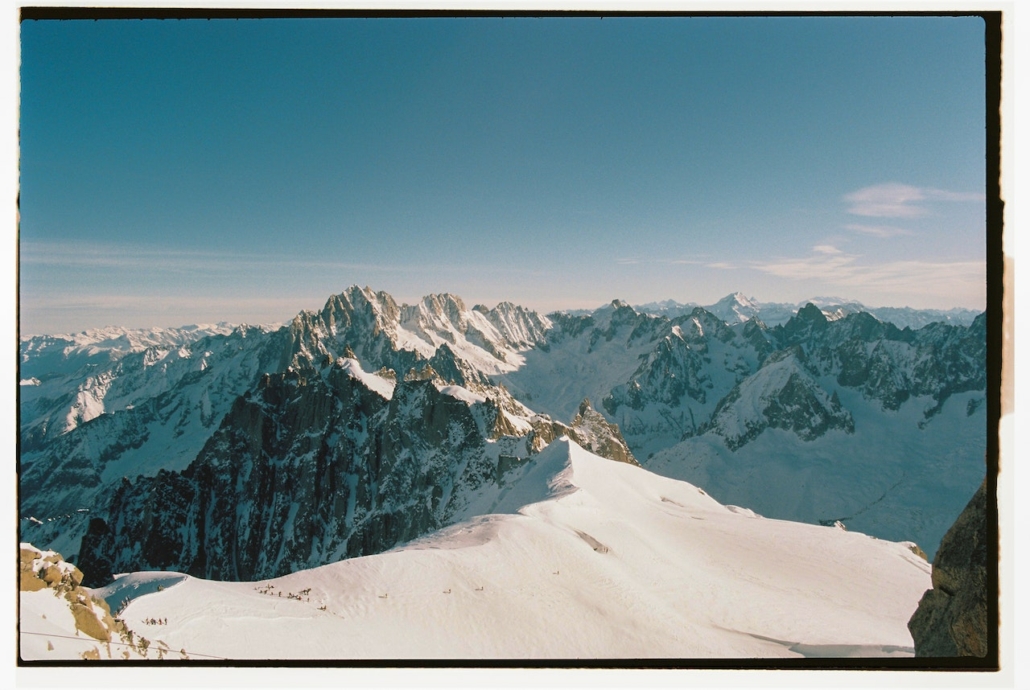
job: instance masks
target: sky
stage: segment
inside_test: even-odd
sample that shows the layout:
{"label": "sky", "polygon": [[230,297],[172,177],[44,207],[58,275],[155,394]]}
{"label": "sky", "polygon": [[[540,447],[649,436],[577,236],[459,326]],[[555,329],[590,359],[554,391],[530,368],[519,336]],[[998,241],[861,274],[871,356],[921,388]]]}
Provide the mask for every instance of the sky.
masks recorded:
{"label": "sky", "polygon": [[616,298],[636,304],[665,299],[709,304],[736,290],[761,301],[792,302],[831,294],[875,306],[985,308],[985,204],[984,24],[976,17],[652,17],[27,21],[21,24],[19,315],[22,334],[70,332],[103,325],[162,326],[217,322],[279,323],[356,283],[410,303],[434,291],[458,293],[469,305],[507,300],[544,311],[595,307]]}

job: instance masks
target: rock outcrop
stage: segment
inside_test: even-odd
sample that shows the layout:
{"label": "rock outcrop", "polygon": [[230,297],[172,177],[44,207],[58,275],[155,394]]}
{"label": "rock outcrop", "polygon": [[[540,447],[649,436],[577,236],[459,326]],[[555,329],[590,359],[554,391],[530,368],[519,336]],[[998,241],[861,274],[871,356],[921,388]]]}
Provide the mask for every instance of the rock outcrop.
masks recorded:
{"label": "rock outcrop", "polygon": [[589,400],[584,398],[568,432],[569,437],[580,446],[596,454],[617,461],[640,466],[622,436],[617,425],[612,424],[605,419],[603,415],[593,409]]}
{"label": "rock outcrop", "polygon": [[103,599],[93,597],[89,591],[81,586],[84,576],[77,567],[64,561],[61,555],[52,551],[43,551],[27,543],[21,543],[20,548],[20,592],[35,592],[49,588],[57,596],[65,599],[74,618],[76,629],[86,635],[102,642],[111,642],[112,636],[124,631],[122,624],[114,620],[107,604]]}
{"label": "rock outcrop", "polygon": [[933,563],[932,576],[933,588],[926,591],[908,625],[915,643],[916,657],[984,657],[988,653],[987,512],[986,480],[943,539]]}

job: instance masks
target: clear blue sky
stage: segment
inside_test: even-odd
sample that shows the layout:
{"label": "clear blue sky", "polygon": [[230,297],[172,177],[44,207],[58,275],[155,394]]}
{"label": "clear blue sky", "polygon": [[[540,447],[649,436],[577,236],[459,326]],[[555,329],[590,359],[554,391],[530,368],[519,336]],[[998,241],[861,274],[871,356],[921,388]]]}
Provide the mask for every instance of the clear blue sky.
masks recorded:
{"label": "clear blue sky", "polygon": [[219,321],[276,322],[323,304],[327,296],[358,282],[410,302],[429,292],[452,291],[471,304],[509,300],[540,309],[593,307],[617,297],[635,303],[664,299],[709,303],[737,289],[762,301],[790,301],[831,294],[877,305],[984,308],[984,26],[979,18],[551,18],[88,21],[25,21],[21,26],[21,332],[64,332],[109,324],[140,326]]}

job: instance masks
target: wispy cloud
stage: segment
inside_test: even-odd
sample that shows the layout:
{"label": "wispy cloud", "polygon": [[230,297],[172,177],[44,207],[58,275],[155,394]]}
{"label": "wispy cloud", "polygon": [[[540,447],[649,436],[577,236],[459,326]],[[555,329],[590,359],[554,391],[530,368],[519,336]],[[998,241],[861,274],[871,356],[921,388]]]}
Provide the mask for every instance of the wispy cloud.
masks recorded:
{"label": "wispy cloud", "polygon": [[707,261],[694,258],[682,258],[678,259],[641,257],[626,257],[616,260],[617,265],[706,265]]}
{"label": "wispy cloud", "polygon": [[706,267],[714,269],[723,270],[733,270],[737,268],[737,265],[727,262],[714,262],[705,264]]}
{"label": "wispy cloud", "polygon": [[23,307],[31,310],[67,311],[72,312],[83,310],[96,311],[121,311],[129,309],[144,309],[152,311],[171,311],[186,310],[220,312],[227,313],[238,312],[286,310],[291,315],[299,310],[296,304],[310,303],[310,308],[320,307],[325,298],[319,302],[315,297],[307,296],[271,297],[266,296],[248,297],[238,296],[222,297],[191,294],[187,295],[123,294],[62,292],[48,295],[27,295],[22,299]]}
{"label": "wispy cloud", "polygon": [[292,294],[287,296],[261,295],[252,296],[237,294],[233,295],[175,294],[87,292],[63,290],[45,294],[23,293],[20,300],[20,325],[22,335],[49,333],[69,333],[105,325],[129,327],[171,326],[227,321],[232,323],[271,324],[287,322],[302,309],[319,309],[325,301],[325,295]]}
{"label": "wispy cloud", "polygon": [[830,245],[817,245],[812,248],[812,251],[818,254],[828,255],[832,255],[843,254],[842,250],[841,250],[834,246]]}
{"label": "wispy cloud", "polygon": [[847,194],[844,199],[849,205],[847,212],[851,214],[866,217],[901,218],[917,218],[931,214],[930,208],[925,202],[942,201],[946,202],[983,201],[985,197],[980,193],[964,193],[896,183],[887,183],[866,187]]}
{"label": "wispy cloud", "polygon": [[858,292],[887,295],[903,295],[925,297],[953,297],[965,301],[981,299],[985,289],[985,264],[981,261],[952,261],[898,260],[877,262],[861,255],[847,253],[828,245],[814,246],[809,255],[801,257],[786,257],[751,263],[752,268],[774,276],[796,280],[808,280],[822,283],[831,289],[848,289],[854,294]]}
{"label": "wispy cloud", "polygon": [[848,230],[867,235],[883,238],[914,234],[912,231],[894,226],[880,225],[852,224],[848,224],[843,227]]}
{"label": "wispy cloud", "polygon": [[247,254],[225,251],[186,251],[140,246],[119,246],[78,243],[22,242],[19,247],[19,263],[24,266],[37,267],[43,270],[70,269],[144,272],[151,275],[216,276],[286,272],[297,274],[305,272],[381,274],[442,273],[528,273],[525,268],[513,265],[425,264],[418,265],[337,260],[284,254],[269,255]]}
{"label": "wispy cloud", "polygon": [[859,257],[855,255],[849,255],[839,251],[835,252],[814,251],[808,257],[786,258],[779,258],[761,262],[752,262],[751,266],[760,271],[779,277],[797,279],[810,279],[824,281],[835,281],[852,276],[856,273],[855,262]]}
{"label": "wispy cloud", "polygon": [[122,247],[76,243],[65,244],[33,242],[22,242],[19,248],[19,262],[24,265],[92,269],[140,269],[152,272],[185,273],[224,273],[243,270],[279,268],[312,269],[316,268],[362,270],[402,270],[402,267],[301,258],[285,256],[251,255],[228,252],[183,251],[145,247]]}

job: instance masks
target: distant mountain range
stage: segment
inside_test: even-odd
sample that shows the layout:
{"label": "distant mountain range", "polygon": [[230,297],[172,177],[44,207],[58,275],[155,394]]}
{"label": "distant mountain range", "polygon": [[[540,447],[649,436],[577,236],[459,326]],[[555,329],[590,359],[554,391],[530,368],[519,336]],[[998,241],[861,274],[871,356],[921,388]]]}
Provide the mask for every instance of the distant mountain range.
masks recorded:
{"label": "distant mountain range", "polygon": [[[782,325],[807,304],[811,303],[820,309],[827,318],[833,320],[855,313],[867,313],[884,322],[889,322],[900,328],[918,329],[936,322],[966,326],[970,325],[980,312],[968,309],[956,308],[947,310],[927,309],[914,309],[907,307],[868,307],[858,302],[834,297],[816,297],[796,303],[761,302],[737,292],[726,296],[714,304],[703,306],[704,309],[730,324],[758,318],[768,326]],[[640,311],[672,318],[689,313],[699,305],[694,303],[682,304],[671,300],[635,306]]]}
{"label": "distant mountain range", "polygon": [[112,574],[137,570],[174,570],[211,579],[248,580],[279,576],[346,558],[382,552],[444,527],[515,506],[542,450],[563,436],[592,453],[696,484],[723,503],[745,506],[769,517],[846,526],[878,537],[919,543],[930,555],[984,476],[986,360],[985,317],[949,312],[951,320],[905,327],[843,303],[804,305],[782,320],[773,308],[732,294],[709,309],[666,303],[635,308],[617,300],[589,313],[540,314],[510,303],[469,308],[456,295],[430,295],[414,305],[399,304],[387,294],[353,286],[281,327],[218,326],[143,330],[107,329],[70,336],[38,336],[20,341],[20,538],[63,553],[99,584]]}

